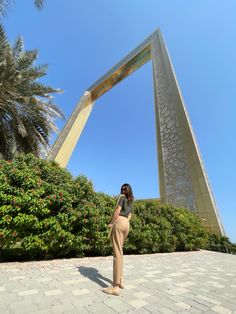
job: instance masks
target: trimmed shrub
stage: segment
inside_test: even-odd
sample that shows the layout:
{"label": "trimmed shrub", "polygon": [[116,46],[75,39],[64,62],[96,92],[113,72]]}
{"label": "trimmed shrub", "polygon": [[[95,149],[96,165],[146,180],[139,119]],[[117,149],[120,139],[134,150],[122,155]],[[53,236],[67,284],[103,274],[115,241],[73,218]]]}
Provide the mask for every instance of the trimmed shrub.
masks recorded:
{"label": "trimmed shrub", "polygon": [[158,201],[153,200],[149,201],[136,201],[134,205],[133,216],[131,222],[131,228],[125,251],[128,253],[137,253],[166,252],[193,250],[200,248],[206,248],[208,244],[208,234],[204,226],[198,216],[183,208],[177,208],[170,205],[161,205]]}
{"label": "trimmed shrub", "polygon": [[222,252],[225,253],[236,254],[236,245],[235,243],[231,243],[228,237],[215,235],[216,234],[210,234],[209,236],[208,249],[214,251]]}
{"label": "trimmed shrub", "polygon": [[[2,250],[1,255],[1,259],[34,259],[73,256],[83,256],[101,251],[101,254],[108,254],[111,250],[107,250],[102,247],[101,242],[107,237],[104,235],[106,223],[114,205],[114,200],[110,197],[94,192],[92,184],[86,177],[82,176],[75,178],[66,170],[59,167],[53,162],[48,162],[37,158],[30,154],[25,156],[20,156],[11,162],[2,160],[0,162],[1,175],[0,176],[0,242]],[[101,220],[96,226],[102,227],[99,231],[99,235],[96,234],[97,229],[92,229],[92,225],[96,221],[96,217]]]}

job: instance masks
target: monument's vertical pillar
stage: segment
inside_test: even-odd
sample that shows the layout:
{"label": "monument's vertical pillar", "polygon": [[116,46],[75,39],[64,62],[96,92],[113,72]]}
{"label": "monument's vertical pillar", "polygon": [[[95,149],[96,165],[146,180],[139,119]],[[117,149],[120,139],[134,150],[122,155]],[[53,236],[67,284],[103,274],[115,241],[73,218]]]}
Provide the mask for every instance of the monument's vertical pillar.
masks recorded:
{"label": "monument's vertical pillar", "polygon": [[61,132],[60,135],[53,146],[48,156],[48,160],[55,160],[62,167],[66,167],[67,164],[71,155],[82,132],[88,118],[92,110],[94,103],[91,99],[91,92],[86,91],[80,100],[76,107],[65,126]]}
{"label": "monument's vertical pillar", "polygon": [[152,52],[154,83],[156,120],[157,132],[160,191],[162,201],[178,205],[182,205],[199,214],[200,217],[205,220],[210,230],[215,233],[221,235],[225,233],[220,221],[216,205],[210,188],[197,145],[178,85],[160,30],[153,35]]}

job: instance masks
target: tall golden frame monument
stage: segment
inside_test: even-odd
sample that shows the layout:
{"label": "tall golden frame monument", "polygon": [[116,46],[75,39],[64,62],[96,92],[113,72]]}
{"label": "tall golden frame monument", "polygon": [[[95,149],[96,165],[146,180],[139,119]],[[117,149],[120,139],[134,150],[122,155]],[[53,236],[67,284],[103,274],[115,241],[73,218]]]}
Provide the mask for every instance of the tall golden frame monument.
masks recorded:
{"label": "tall golden frame monument", "polygon": [[191,211],[195,212],[204,220],[210,231],[223,236],[224,231],[207,177],[191,125],[177,81],[160,29],[158,29],[146,39],[135,49],[86,90],[56,141],[49,154],[48,159],[57,161],[59,165],[65,168],[81,134],[87,120],[93,108],[95,101],[106,92],[150,60],[152,59],[155,105],[157,142],[160,195],[162,203],[171,203],[180,206],[185,206]]}

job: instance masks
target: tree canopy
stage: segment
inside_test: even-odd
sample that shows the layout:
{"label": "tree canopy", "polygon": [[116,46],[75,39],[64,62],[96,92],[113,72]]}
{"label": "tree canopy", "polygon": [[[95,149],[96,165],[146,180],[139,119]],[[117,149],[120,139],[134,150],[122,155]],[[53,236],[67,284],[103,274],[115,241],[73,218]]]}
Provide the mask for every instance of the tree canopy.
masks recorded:
{"label": "tree canopy", "polygon": [[[4,16],[6,15],[8,10],[10,6],[14,4],[15,1],[13,0],[0,0],[0,15]],[[41,9],[44,5],[45,0],[34,0],[34,4],[36,8]]]}
{"label": "tree canopy", "polygon": [[59,118],[63,117],[62,111],[57,107],[51,94],[60,92],[62,91],[43,84],[37,80],[46,75],[48,66],[46,64],[40,65],[34,65],[37,59],[38,54],[37,50],[24,51],[23,40],[20,36],[11,47],[3,28],[0,24],[0,130],[1,134],[0,151],[1,157],[5,159],[11,159],[20,152],[28,153],[33,152],[36,156],[40,156],[40,151],[43,147],[47,152],[49,144],[49,138],[51,131],[58,131],[54,122],[55,118]]}

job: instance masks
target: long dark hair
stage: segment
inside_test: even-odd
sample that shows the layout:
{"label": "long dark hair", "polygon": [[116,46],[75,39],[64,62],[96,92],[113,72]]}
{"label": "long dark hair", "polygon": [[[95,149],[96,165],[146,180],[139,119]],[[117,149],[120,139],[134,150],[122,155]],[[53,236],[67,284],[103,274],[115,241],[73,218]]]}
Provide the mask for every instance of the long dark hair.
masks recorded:
{"label": "long dark hair", "polygon": [[121,194],[124,194],[125,195],[129,202],[133,202],[134,198],[131,186],[129,185],[131,184],[126,183],[122,185],[121,188]]}

